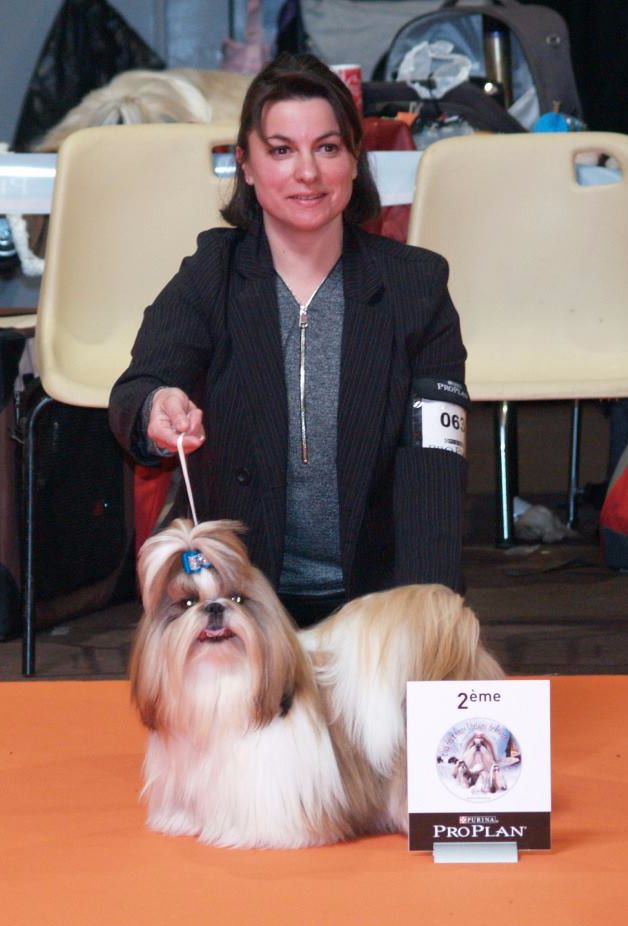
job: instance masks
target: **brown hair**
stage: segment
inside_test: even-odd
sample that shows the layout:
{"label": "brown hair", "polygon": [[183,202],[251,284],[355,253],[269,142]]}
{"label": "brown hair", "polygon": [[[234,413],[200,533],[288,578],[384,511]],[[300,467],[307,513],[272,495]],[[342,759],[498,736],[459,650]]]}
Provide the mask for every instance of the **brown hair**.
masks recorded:
{"label": "brown hair", "polygon": [[[363,148],[363,132],[361,118],[348,88],[333,71],[313,55],[282,53],[263,68],[250,84],[243,103],[237,144],[247,156],[249,135],[253,131],[260,132],[264,109],[267,104],[294,99],[324,99],[330,104],[338,122],[341,136],[347,148],[357,160],[357,173],[350,201],[345,210],[344,217],[347,221],[359,224],[376,217],[380,210],[379,195],[369,167],[367,155]],[[246,183],[241,165],[237,163],[234,190],[229,202],[221,211],[223,218],[232,225],[246,229],[260,216],[261,212],[253,187]]]}

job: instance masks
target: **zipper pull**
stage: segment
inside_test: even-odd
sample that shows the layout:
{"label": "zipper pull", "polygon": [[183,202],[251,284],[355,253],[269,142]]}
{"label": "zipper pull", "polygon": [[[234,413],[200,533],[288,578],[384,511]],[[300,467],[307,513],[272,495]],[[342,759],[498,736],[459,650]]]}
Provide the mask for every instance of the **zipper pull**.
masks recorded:
{"label": "zipper pull", "polygon": [[308,309],[307,305],[299,305],[299,328],[306,328],[308,325]]}

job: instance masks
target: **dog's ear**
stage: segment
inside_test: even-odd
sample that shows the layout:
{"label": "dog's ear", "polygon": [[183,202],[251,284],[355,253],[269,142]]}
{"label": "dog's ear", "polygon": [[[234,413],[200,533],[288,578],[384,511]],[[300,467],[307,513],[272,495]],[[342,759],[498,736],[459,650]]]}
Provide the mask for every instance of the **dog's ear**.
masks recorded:
{"label": "dog's ear", "polygon": [[269,582],[258,569],[254,569],[247,591],[247,607],[254,616],[259,633],[256,639],[260,650],[256,655],[258,667],[258,681],[253,704],[253,722],[255,726],[262,727],[272,722],[275,718],[288,716],[295,700],[308,701],[313,707],[318,697],[311,664],[300,643],[294,622],[284,608]]}
{"label": "dog's ear", "polygon": [[181,568],[180,554],[190,548],[191,544],[192,521],[177,518],[169,527],[148,538],[141,547],[138,558],[138,577],[145,613],[156,614],[162,603],[167,583],[174,572]]}
{"label": "dog's ear", "polygon": [[135,694],[133,700],[138,709],[142,723],[150,730],[156,730],[158,727],[158,707],[155,701],[140,700]]}
{"label": "dog's ear", "polygon": [[145,615],[140,622],[132,652],[129,671],[131,688],[131,700],[137,707],[143,723],[150,729],[155,729],[158,724],[160,677],[159,669],[155,659],[159,659],[159,653],[154,651],[156,647],[155,636],[155,629]]}
{"label": "dog's ear", "polygon": [[286,692],[282,698],[280,704],[280,716],[283,717],[287,716],[292,706],[294,699],[294,692]]}
{"label": "dog's ear", "polygon": [[273,601],[264,603],[263,614],[257,618],[262,627],[262,645],[265,650],[261,660],[259,681],[254,704],[254,724],[259,727],[265,726],[278,716],[286,716],[294,701],[298,689],[306,686],[306,675],[303,663],[304,657],[295,632],[289,625],[281,604]]}

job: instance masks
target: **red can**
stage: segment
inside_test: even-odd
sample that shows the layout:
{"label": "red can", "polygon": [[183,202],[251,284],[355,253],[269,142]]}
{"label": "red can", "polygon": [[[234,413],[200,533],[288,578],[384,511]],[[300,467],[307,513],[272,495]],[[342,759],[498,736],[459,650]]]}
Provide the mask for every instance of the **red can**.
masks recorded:
{"label": "red can", "polygon": [[362,84],[362,67],[358,64],[337,64],[330,65],[330,69],[335,72],[350,90],[359,112],[362,113],[363,109]]}

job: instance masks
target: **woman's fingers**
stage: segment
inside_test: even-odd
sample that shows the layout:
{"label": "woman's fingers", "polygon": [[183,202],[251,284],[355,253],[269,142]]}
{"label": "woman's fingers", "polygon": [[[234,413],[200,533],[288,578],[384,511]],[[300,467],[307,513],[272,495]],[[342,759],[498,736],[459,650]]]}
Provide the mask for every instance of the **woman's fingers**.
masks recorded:
{"label": "woman's fingers", "polygon": [[186,453],[194,451],[203,443],[205,436],[202,420],[202,413],[182,390],[174,388],[159,389],[154,398],[147,431],[148,436],[159,448],[175,452],[177,448],[177,437],[184,433],[183,448]]}

